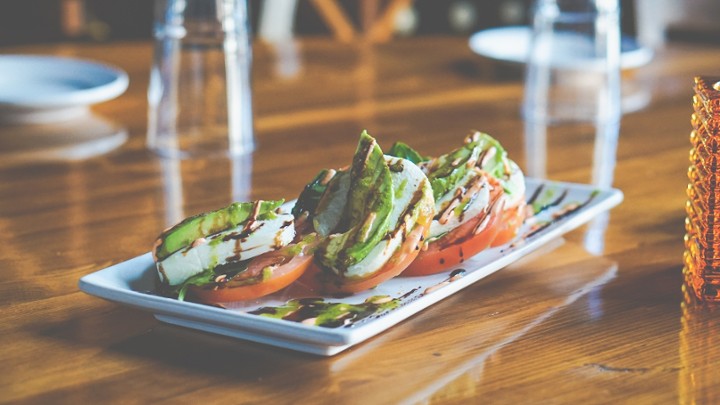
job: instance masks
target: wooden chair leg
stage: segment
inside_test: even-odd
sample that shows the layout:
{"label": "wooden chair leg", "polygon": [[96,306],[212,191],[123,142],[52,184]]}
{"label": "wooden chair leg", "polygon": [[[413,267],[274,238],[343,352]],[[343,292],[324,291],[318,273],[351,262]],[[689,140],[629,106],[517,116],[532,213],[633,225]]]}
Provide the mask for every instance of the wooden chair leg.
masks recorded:
{"label": "wooden chair leg", "polygon": [[86,26],[85,5],[84,0],[62,0],[61,7],[61,28],[63,33],[67,36],[72,38],[81,36],[85,31]]}
{"label": "wooden chair leg", "polygon": [[356,37],[356,33],[350,20],[342,8],[333,0],[313,0],[313,3],[323,19],[338,40],[345,42],[350,42]]}

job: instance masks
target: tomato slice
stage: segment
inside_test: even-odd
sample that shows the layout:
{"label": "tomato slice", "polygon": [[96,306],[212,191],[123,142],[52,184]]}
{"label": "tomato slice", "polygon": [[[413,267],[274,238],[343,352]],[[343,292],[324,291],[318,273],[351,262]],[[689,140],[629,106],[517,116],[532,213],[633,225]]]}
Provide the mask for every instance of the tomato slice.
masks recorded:
{"label": "tomato slice", "polygon": [[523,201],[517,206],[503,212],[501,221],[502,227],[490,245],[490,247],[495,247],[506,244],[516,237],[519,230],[526,218],[526,203]]}
{"label": "tomato slice", "polygon": [[255,299],[278,291],[288,286],[300,277],[307,269],[312,261],[312,254],[305,254],[305,252],[296,252],[297,248],[292,245],[279,250],[263,254],[252,259],[244,273],[258,275],[263,274],[263,269],[271,267],[273,271],[271,275],[254,283],[245,284],[241,281],[230,281],[207,286],[189,286],[188,293],[194,298],[204,303],[215,304],[237,301]]}
{"label": "tomato slice", "polygon": [[374,287],[385,281],[397,276],[401,273],[414,261],[418,254],[421,241],[427,236],[430,220],[426,218],[418,221],[412,231],[406,236],[405,240],[391,257],[380,269],[369,276],[361,279],[349,279],[340,277],[333,273],[324,271],[314,262],[298,282],[313,291],[331,294],[351,294],[360,292]]}
{"label": "tomato slice", "polygon": [[[452,230],[441,238],[429,244],[426,250],[421,251],[417,258],[402,274],[409,276],[421,276],[438,273],[460,264],[469,258],[488,248],[506,243],[513,238],[522,224],[524,219],[519,213],[524,214],[525,210],[520,206],[505,210],[502,195],[503,191],[499,184],[493,184],[493,189],[490,193],[491,208],[489,213],[483,213]],[[478,226],[483,230],[476,233]]]}
{"label": "tomato slice", "polygon": [[[403,273],[403,275],[418,276],[438,273],[462,263],[467,258],[471,257],[490,246],[493,241],[501,230],[501,216],[499,212],[502,208],[502,203],[496,203],[488,216],[482,215],[457,227],[438,240],[428,245],[427,249],[420,252],[416,258]],[[487,218],[487,222],[481,232],[473,235],[476,227]]]}

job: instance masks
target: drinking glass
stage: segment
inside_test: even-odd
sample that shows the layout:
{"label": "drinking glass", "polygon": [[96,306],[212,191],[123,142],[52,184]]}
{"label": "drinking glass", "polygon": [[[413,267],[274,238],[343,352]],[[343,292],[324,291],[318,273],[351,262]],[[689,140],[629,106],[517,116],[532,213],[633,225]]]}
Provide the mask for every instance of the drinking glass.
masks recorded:
{"label": "drinking glass", "polygon": [[[525,88],[522,108],[525,130],[526,174],[532,177],[548,178],[548,160],[557,166],[565,165],[567,173],[589,172],[589,182],[596,186],[606,188],[612,186],[621,116],[620,48],[620,12],[618,0],[535,0],[531,44],[527,59]],[[604,236],[609,216],[605,214],[593,220],[588,227],[584,240],[585,247],[590,253],[601,254],[604,250]],[[560,145],[566,155],[561,155],[554,147]],[[586,162],[592,162],[592,167],[582,167]],[[562,180],[579,181],[576,177]]]}
{"label": "drinking glass", "polygon": [[251,86],[250,82],[251,56],[246,0],[156,0],[154,31],[155,39],[154,57],[148,92],[149,111],[147,141],[148,148],[163,156],[178,158],[221,155],[236,156],[250,153],[254,148]]}
{"label": "drinking glass", "polygon": [[595,149],[592,182],[601,185],[611,185],[615,151],[621,115],[619,0],[537,0],[534,7],[532,38],[528,58],[522,113],[525,123],[526,157],[528,174],[535,177],[546,177],[547,158],[552,151],[547,149],[548,133],[561,126],[576,125],[579,133],[591,129],[595,135]]}

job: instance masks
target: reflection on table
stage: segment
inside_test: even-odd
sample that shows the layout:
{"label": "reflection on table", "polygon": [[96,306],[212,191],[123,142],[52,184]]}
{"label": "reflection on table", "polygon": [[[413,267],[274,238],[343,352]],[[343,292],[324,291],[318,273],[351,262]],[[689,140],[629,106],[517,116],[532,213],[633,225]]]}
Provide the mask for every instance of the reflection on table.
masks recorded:
{"label": "reflection on table", "polygon": [[94,114],[83,114],[79,116],[48,123],[0,123],[0,160],[7,165],[35,163],[53,161],[78,161],[88,159],[108,153],[118,148],[126,142],[128,136],[127,130],[117,123],[107,118]]}
{"label": "reflection on table", "polygon": [[[158,158],[162,172],[165,210],[165,226],[169,227],[190,216],[198,214],[196,204],[208,199],[225,201],[223,207],[233,202],[251,201],[252,183],[252,154],[230,158],[184,159]],[[208,181],[217,182],[228,182],[223,186],[209,185]],[[215,189],[223,190],[222,195],[217,195]],[[209,180],[205,173],[213,173]]]}

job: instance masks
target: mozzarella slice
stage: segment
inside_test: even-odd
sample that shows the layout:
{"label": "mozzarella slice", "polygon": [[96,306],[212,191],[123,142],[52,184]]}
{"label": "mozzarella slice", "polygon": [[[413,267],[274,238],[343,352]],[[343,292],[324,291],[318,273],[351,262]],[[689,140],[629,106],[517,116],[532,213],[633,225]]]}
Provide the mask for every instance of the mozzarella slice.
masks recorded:
{"label": "mozzarella slice", "polygon": [[[444,195],[435,203],[436,211],[436,217],[431,223],[428,240],[437,238],[467,222],[479,215],[485,210],[489,203],[491,186],[484,179],[484,175],[478,170],[469,170],[463,178],[459,181],[455,191]],[[472,192],[465,193],[467,190],[473,187],[473,182],[483,181],[476,193]],[[447,215],[441,215],[449,209],[452,211]],[[457,194],[466,193],[459,198],[458,199]]]}
{"label": "mozzarella slice", "polygon": [[266,220],[259,220],[247,222],[235,228],[212,235],[207,238],[198,240],[190,246],[174,253],[165,259],[158,263],[158,272],[162,281],[172,286],[180,284],[189,278],[208,269],[224,264],[252,258],[267,252],[276,250],[288,244],[293,240],[295,233],[292,214],[278,214],[275,218]]}
{"label": "mozzarella slice", "polygon": [[313,219],[313,225],[315,230],[322,236],[328,236],[338,225],[342,217],[347,202],[350,185],[350,175],[349,171],[339,171],[330,182],[328,186],[328,192],[320,201],[316,210],[318,212]]}
{"label": "mozzarella slice", "polygon": [[505,209],[509,209],[515,207],[524,201],[526,188],[525,183],[524,174],[516,163],[508,158],[508,162],[510,170],[510,175],[505,184],[509,192],[503,194],[505,201],[504,205]]}
{"label": "mozzarella slice", "polygon": [[390,217],[390,230],[389,235],[376,245],[364,259],[357,263],[348,267],[342,274],[345,278],[360,278],[368,276],[377,271],[384,265],[403,243],[407,234],[414,228],[420,211],[426,207],[432,207],[433,203],[432,189],[424,173],[413,163],[405,159],[385,156],[386,161],[391,168],[391,176],[394,194],[394,205]]}

